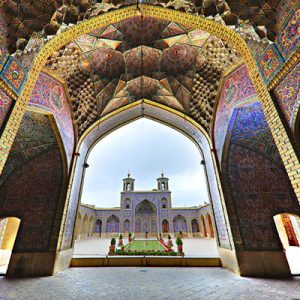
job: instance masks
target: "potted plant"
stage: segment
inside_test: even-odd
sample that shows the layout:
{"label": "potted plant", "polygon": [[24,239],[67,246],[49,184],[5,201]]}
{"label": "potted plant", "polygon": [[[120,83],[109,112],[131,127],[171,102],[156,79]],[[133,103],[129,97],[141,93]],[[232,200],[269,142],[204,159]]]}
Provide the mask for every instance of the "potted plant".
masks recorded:
{"label": "potted plant", "polygon": [[159,233],[159,241],[163,242],[161,241],[163,241],[162,235],[163,234]]}
{"label": "potted plant", "polygon": [[123,244],[123,235],[121,234],[119,236],[119,240],[118,245],[120,248]]}
{"label": "potted plant", "polygon": [[171,236],[172,235],[168,234],[168,245],[167,246],[169,251],[171,251],[173,246],[173,242],[172,241]]}
{"label": "potted plant", "polygon": [[182,239],[179,237],[177,237],[176,242],[178,250],[178,253],[181,254],[183,253],[183,245],[182,247],[183,244]]}
{"label": "potted plant", "polygon": [[133,233],[129,232],[128,237],[128,241],[131,242],[132,242],[132,234]]}
{"label": "potted plant", "polygon": [[111,255],[114,255],[115,254],[115,250],[116,240],[117,239],[113,238],[112,237],[111,242],[109,249],[109,253],[107,254]]}

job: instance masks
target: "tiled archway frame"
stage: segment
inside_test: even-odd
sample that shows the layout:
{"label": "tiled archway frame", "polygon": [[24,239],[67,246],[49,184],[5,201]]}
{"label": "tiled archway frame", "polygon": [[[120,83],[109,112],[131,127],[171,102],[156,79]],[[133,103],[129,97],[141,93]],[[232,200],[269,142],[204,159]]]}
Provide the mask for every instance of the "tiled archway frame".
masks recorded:
{"label": "tiled archway frame", "polygon": [[[300,198],[300,166],[299,162],[284,126],[277,112],[276,108],[260,75],[253,57],[245,42],[241,36],[225,26],[212,20],[199,16],[150,5],[139,5],[143,15],[146,16],[154,17],[176,22],[206,31],[227,42],[238,51],[243,58],[248,70],[271,131],[298,199]],[[55,51],[82,35],[103,26],[121,21],[134,16],[141,14],[141,11],[136,9],[135,5],[106,13],[78,24],[61,33],[48,42],[39,53],[28,75],[28,78],[12,112],[0,139],[0,173],[2,172],[11,147],[17,132],[31,95],[39,75],[48,57]],[[65,207],[65,212],[64,217],[66,221],[62,223],[60,239],[62,246],[65,246],[62,242],[63,228],[68,226],[66,217],[68,206],[68,200]],[[65,247],[59,247],[60,249]]]}
{"label": "tiled archway frame", "polygon": [[287,133],[265,84],[258,71],[255,60],[242,37],[232,30],[221,24],[203,17],[160,7],[142,4],[139,11],[135,5],[109,12],[75,25],[51,40],[45,45],[36,58],[24,87],[20,95],[4,130],[0,140],[0,172],[2,172],[3,168],[19,126],[25,111],[39,74],[47,59],[52,53],[81,35],[103,26],[121,21],[137,15],[141,13],[146,16],[154,17],[176,22],[206,31],[227,42],[238,51],[243,58],[253,82],[258,98],[260,102],[286,169],[298,199],[300,199],[300,164],[294,148],[289,138]]}
{"label": "tiled archway frame", "polygon": [[68,204],[63,232],[61,249],[66,250],[72,246],[73,231],[79,202],[81,193],[85,170],[84,165],[90,152],[96,143],[113,131],[135,120],[145,117],[164,124],[173,128],[185,135],[194,142],[202,154],[204,159],[209,184],[209,188],[211,196],[211,203],[215,218],[215,227],[218,239],[218,246],[227,249],[231,249],[231,234],[228,227],[227,214],[223,200],[222,193],[217,172],[215,157],[211,149],[211,142],[209,137],[202,127],[184,114],[160,104],[147,100],[140,100],[121,108],[97,121],[84,135],[81,139],[77,147],[72,177],[70,183],[70,189],[68,197]]}

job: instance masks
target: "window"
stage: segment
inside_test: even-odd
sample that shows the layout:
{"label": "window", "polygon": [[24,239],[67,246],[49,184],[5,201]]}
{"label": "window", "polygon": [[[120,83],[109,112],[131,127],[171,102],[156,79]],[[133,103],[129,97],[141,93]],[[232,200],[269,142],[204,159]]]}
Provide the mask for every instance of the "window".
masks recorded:
{"label": "window", "polygon": [[126,200],[125,198],[124,205],[125,209],[130,209],[131,200],[128,198]]}
{"label": "window", "polygon": [[167,199],[163,198],[161,201],[161,205],[162,209],[166,209],[167,207]]}

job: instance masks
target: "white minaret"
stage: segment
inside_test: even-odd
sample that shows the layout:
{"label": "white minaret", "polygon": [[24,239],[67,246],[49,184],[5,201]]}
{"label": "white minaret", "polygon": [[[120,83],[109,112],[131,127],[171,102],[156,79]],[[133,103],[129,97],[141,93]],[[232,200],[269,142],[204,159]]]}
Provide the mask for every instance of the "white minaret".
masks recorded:
{"label": "white minaret", "polygon": [[160,191],[169,191],[169,188],[168,183],[169,179],[165,177],[164,178],[164,174],[163,171],[160,178],[157,178],[157,189]]}
{"label": "white minaret", "polygon": [[134,185],[135,179],[130,177],[130,172],[128,172],[128,177],[123,179],[123,191],[134,191]]}

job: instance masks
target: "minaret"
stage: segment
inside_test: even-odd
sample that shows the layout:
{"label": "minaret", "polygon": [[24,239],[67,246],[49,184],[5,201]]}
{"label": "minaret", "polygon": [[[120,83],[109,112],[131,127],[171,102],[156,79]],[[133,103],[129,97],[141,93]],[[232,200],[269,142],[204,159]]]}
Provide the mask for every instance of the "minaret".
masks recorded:
{"label": "minaret", "polygon": [[164,174],[162,171],[161,177],[157,179],[158,189],[160,191],[169,191],[169,188],[168,183],[169,179],[165,177],[164,178]]}
{"label": "minaret", "polygon": [[134,191],[134,183],[135,179],[130,177],[130,172],[128,172],[128,177],[123,179],[123,191]]}

